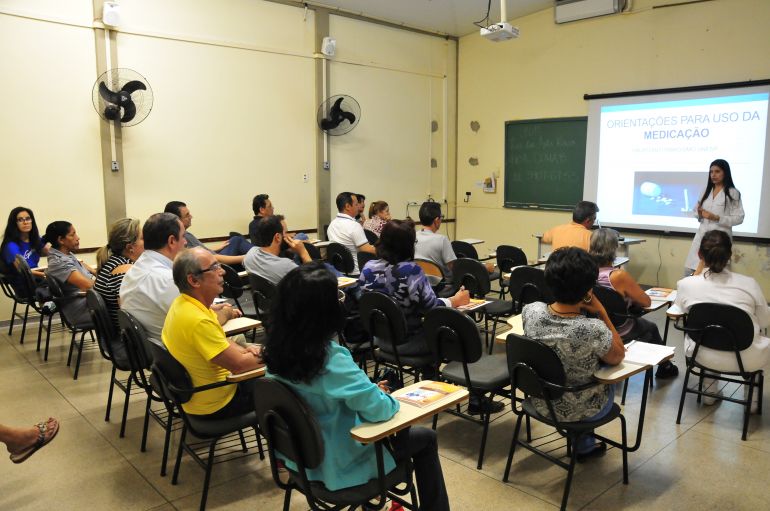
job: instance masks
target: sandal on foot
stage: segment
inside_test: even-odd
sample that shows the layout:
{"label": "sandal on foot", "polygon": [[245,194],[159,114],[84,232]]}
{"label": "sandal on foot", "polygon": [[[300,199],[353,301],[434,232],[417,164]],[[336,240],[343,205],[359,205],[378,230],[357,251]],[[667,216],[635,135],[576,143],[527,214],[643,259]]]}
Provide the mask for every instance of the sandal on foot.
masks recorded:
{"label": "sandal on foot", "polygon": [[59,424],[57,420],[53,418],[49,418],[47,422],[41,422],[35,425],[38,429],[38,438],[34,444],[15,453],[10,453],[10,459],[13,463],[18,464],[23,462],[35,453],[35,452],[43,447],[56,437],[59,429]]}

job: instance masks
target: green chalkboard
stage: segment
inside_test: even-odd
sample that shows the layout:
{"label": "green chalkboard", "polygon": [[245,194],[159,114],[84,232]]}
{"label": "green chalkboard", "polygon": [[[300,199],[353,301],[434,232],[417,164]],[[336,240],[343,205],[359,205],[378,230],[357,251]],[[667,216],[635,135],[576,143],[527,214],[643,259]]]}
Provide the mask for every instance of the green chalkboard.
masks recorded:
{"label": "green chalkboard", "polygon": [[587,117],[577,117],[515,121],[507,121],[505,127],[505,174],[504,207],[566,210],[572,210],[577,202],[583,199],[583,184],[586,146]]}

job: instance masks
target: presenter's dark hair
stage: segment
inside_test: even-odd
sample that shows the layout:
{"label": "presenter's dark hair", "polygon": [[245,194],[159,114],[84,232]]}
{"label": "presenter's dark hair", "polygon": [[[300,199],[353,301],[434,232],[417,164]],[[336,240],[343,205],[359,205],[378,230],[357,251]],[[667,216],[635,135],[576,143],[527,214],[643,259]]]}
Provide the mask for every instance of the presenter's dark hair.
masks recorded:
{"label": "presenter's dark hair", "polygon": [[728,234],[719,230],[713,230],[705,233],[701,241],[699,250],[699,254],[708,269],[706,277],[708,273],[721,273],[729,262],[732,255],[732,242]]}
{"label": "presenter's dark hair", "polygon": [[424,226],[429,226],[433,223],[435,219],[441,216],[441,207],[439,203],[432,201],[427,201],[422,204],[419,211],[419,217],[420,223]]}
{"label": "presenter's dark hair", "polygon": [[186,203],[179,201],[171,201],[166,204],[164,211],[166,213],[170,213],[175,215],[181,219],[182,215],[181,214],[181,207],[187,207]]}
{"label": "presenter's dark hair", "polygon": [[257,225],[256,240],[259,247],[266,247],[271,245],[273,239],[276,234],[283,234],[283,227],[282,222],[284,219],[284,215],[273,215],[267,217],[261,218]]}
{"label": "presenter's dark hair", "polygon": [[353,201],[354,193],[350,192],[342,192],[337,195],[335,202],[339,213],[343,211],[346,205],[352,205]]}
{"label": "presenter's dark hair", "polygon": [[174,236],[178,241],[180,229],[180,218],[174,213],[165,212],[153,214],[144,224],[142,230],[145,249],[152,250],[158,250],[166,246],[169,236]]}
{"label": "presenter's dark hair", "polygon": [[59,249],[61,245],[59,241],[59,237],[66,237],[72,225],[69,221],[54,221],[47,226],[45,234],[46,241],[51,243],[52,248]]}
{"label": "presenter's dark hair", "polygon": [[382,259],[393,265],[397,264],[401,262],[413,260],[416,240],[416,235],[414,224],[411,220],[392,220],[384,225],[379,239],[376,245],[376,255]]}
{"label": "presenter's dark hair", "polygon": [[320,262],[313,262],[299,266],[292,270],[278,283],[272,303],[270,315],[266,325],[267,340],[263,352],[263,358],[270,372],[296,383],[310,383],[322,370],[326,361],[328,347],[332,337],[342,327],[344,318],[338,298],[337,287],[337,278]]}
{"label": "presenter's dark hair", "polygon": [[575,223],[583,223],[587,219],[591,217],[596,215],[599,211],[599,207],[595,203],[588,201],[581,201],[577,203],[574,209],[572,218]]}
{"label": "presenter's dark hair", "polygon": [[29,241],[31,250],[37,251],[41,240],[38,228],[33,211],[28,208],[19,206],[12,209],[9,214],[4,232],[2,243],[0,246],[0,253],[4,253],[6,245],[10,242],[21,243],[21,232],[18,227],[17,217],[23,212],[28,213],[32,224],[32,228],[29,234]]}
{"label": "presenter's dark hair", "polygon": [[734,185],[729,164],[725,159],[715,159],[709,166],[709,175],[707,179],[707,186],[700,200],[701,205],[713,190],[714,186],[710,178],[710,170],[712,166],[717,166],[724,172],[723,183],[726,200],[724,204],[724,208],[728,207],[726,202],[736,200],[740,197],[740,194]]}
{"label": "presenter's dark hair", "polygon": [[582,249],[575,247],[564,247],[556,250],[549,256],[545,269],[544,278],[556,301],[567,304],[577,304],[595,284],[598,277],[598,267],[593,257]]}
{"label": "presenter's dark hair", "polygon": [[255,215],[259,215],[259,210],[266,207],[267,200],[269,199],[269,194],[258,194],[253,198],[252,205],[252,209]]}

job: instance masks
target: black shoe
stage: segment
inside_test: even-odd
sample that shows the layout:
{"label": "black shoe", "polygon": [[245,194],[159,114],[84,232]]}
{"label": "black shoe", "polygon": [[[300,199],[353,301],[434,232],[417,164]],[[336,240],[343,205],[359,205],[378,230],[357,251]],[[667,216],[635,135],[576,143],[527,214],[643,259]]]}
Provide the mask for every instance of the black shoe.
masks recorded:
{"label": "black shoe", "polygon": [[603,456],[607,449],[607,446],[605,442],[601,441],[595,445],[593,449],[584,453],[576,453],[576,460],[581,463],[589,459],[597,457]]}
{"label": "black shoe", "polygon": [[666,379],[675,378],[679,373],[678,367],[671,362],[669,360],[667,363],[661,364],[658,367],[655,374],[656,378],[661,379]]}
{"label": "black shoe", "polygon": [[488,398],[483,398],[481,399],[471,399],[468,408],[468,413],[471,415],[479,415],[488,413],[492,414],[501,412],[505,407],[504,402],[496,402]]}

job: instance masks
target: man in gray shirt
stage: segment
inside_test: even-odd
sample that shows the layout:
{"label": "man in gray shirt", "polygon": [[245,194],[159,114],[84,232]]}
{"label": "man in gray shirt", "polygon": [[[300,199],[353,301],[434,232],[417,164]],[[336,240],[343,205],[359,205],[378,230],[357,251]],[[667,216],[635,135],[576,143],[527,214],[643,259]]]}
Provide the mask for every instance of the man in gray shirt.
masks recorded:
{"label": "man in gray shirt", "polygon": [[251,249],[246,255],[243,263],[248,273],[259,275],[276,285],[289,272],[298,266],[293,260],[280,256],[283,241],[287,245],[289,250],[298,256],[303,264],[312,261],[302,241],[295,240],[292,235],[288,234],[285,221],[282,215],[262,217],[257,224],[256,231],[258,246]]}
{"label": "man in gray shirt", "polygon": [[429,201],[422,204],[419,211],[419,218],[423,228],[417,231],[415,251],[415,258],[429,260],[440,266],[447,280],[451,280],[451,270],[454,262],[457,258],[449,240],[446,236],[438,234],[443,216],[442,217],[440,203]]}

